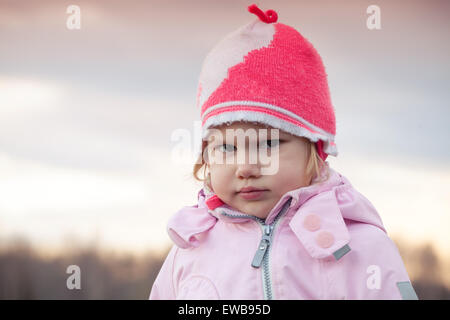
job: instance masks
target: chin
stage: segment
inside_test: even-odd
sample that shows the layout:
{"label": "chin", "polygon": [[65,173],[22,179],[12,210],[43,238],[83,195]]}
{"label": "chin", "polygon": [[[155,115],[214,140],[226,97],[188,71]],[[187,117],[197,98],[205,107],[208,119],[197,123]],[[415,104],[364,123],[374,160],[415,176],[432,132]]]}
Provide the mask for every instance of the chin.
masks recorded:
{"label": "chin", "polygon": [[249,204],[243,206],[243,208],[242,212],[264,219],[267,217],[268,213],[261,209],[261,205],[259,203],[255,202],[251,203],[247,203]]}
{"label": "chin", "polygon": [[254,214],[254,216],[255,216],[262,219],[266,219],[267,218],[267,214]]}

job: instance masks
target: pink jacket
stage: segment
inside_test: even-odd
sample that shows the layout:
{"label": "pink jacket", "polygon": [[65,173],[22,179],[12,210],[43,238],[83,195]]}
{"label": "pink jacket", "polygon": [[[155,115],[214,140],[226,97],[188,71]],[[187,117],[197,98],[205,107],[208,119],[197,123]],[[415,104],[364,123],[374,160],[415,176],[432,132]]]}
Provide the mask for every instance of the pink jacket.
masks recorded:
{"label": "pink jacket", "polygon": [[198,205],[184,207],[172,216],[167,227],[169,235],[175,244],[170,251],[152,287],[149,299],[418,299],[396,246],[389,237],[376,210],[370,202],[354,188],[344,176],[330,168],[330,177],[326,182],[301,188],[287,192],[273,208],[265,221],[256,217],[237,211],[218,200],[215,194],[206,196],[202,188],[198,194]]}

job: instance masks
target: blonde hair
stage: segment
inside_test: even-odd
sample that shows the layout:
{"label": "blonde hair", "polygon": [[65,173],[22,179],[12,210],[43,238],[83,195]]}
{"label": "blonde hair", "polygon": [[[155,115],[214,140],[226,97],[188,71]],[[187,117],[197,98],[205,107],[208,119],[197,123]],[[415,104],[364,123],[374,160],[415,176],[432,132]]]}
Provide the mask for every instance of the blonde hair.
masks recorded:
{"label": "blonde hair", "polygon": [[[308,162],[306,168],[306,172],[307,176],[311,177],[311,181],[310,185],[324,182],[328,179],[330,174],[328,168],[328,166],[319,155],[317,151],[315,143],[308,140],[307,141],[309,144],[309,157]],[[198,181],[205,182],[209,177],[209,172],[207,178],[206,173],[207,165],[204,159],[204,153],[208,143],[207,141],[202,141],[202,151],[193,167],[193,175],[194,179]],[[203,169],[203,178],[199,178],[199,172]],[[209,184],[210,181],[208,179],[208,188],[213,189]],[[325,170],[325,174],[321,174],[322,170]]]}

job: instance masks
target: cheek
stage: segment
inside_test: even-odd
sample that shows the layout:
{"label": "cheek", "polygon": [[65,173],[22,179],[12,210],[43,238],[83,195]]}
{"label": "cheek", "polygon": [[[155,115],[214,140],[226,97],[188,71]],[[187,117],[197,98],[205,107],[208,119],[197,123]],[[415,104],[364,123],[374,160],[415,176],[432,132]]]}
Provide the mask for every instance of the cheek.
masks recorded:
{"label": "cheek", "polygon": [[286,186],[291,188],[296,187],[304,186],[307,182],[306,171],[306,163],[304,163],[303,159],[296,158],[295,161],[291,159],[287,161],[280,161],[280,164],[278,172],[275,176],[277,181],[283,181]]}
{"label": "cheek", "polygon": [[230,183],[233,175],[232,169],[228,168],[225,166],[218,165],[214,165],[210,167],[211,180],[211,184],[216,193],[227,189],[227,187]]}

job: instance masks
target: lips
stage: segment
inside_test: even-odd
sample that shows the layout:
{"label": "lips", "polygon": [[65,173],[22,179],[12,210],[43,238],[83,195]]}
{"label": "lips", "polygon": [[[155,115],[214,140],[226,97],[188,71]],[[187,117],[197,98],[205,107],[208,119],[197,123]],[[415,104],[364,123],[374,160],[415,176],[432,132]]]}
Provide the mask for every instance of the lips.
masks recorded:
{"label": "lips", "polygon": [[252,187],[246,187],[242,188],[239,192],[240,193],[247,193],[261,191],[266,191],[267,189]]}
{"label": "lips", "polygon": [[257,200],[261,199],[264,196],[266,191],[269,191],[266,189],[251,187],[244,187],[246,188],[242,188],[238,193],[238,195],[242,198],[246,200]]}

